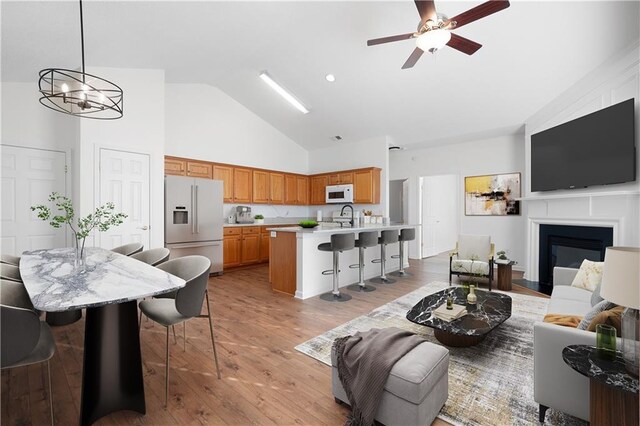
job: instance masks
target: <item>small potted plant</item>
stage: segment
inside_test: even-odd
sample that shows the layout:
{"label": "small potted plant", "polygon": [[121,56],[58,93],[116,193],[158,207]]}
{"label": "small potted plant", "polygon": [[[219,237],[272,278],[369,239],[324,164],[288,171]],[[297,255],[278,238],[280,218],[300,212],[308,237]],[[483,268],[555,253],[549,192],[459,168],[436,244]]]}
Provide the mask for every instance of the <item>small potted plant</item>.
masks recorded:
{"label": "small potted plant", "polygon": [[255,223],[258,224],[264,224],[264,216],[262,214],[258,214],[254,216]]}
{"label": "small potted plant", "polygon": [[496,253],[497,258],[495,261],[495,263],[500,264],[507,264],[511,262],[508,258],[506,254],[506,251],[502,250]]}

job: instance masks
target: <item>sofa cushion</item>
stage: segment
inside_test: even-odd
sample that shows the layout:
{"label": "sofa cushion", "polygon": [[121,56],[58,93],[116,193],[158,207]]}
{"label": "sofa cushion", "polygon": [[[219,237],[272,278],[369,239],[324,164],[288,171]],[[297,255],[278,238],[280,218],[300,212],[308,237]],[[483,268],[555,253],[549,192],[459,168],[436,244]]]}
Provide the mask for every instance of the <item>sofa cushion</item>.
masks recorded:
{"label": "sofa cushion", "polygon": [[579,324],[577,328],[582,330],[586,330],[597,315],[601,313],[610,309],[615,308],[616,305],[608,301],[603,300],[591,308],[587,313]]}
{"label": "sofa cushion", "polygon": [[604,262],[596,262],[585,259],[582,263],[571,285],[571,286],[581,288],[593,292],[601,281]]}
{"label": "sofa cushion", "polygon": [[553,291],[551,297],[553,299],[562,299],[580,302],[587,304],[590,308],[591,304],[591,299],[592,293],[586,290],[579,288],[568,286],[554,286]]}
{"label": "sofa cushion", "polygon": [[[415,404],[420,404],[425,397],[442,377],[444,375],[448,374],[449,352],[446,348],[429,342],[423,342],[410,351],[395,364],[391,370],[384,389],[400,398]],[[331,356],[332,367],[336,367],[337,363],[334,349],[332,347]]]}
{"label": "sofa cushion", "polygon": [[549,302],[547,313],[570,315],[576,316],[580,316],[584,317],[589,311],[592,308],[589,302],[583,302],[579,301],[552,297]]}

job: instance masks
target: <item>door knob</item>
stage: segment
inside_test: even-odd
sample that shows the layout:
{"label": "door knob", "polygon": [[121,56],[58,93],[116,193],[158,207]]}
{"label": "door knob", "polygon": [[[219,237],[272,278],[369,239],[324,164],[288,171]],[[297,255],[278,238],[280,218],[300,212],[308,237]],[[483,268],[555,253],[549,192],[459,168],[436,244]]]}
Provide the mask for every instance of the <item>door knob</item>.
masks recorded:
{"label": "door knob", "polygon": [[150,229],[150,227],[146,225],[141,226],[143,227],[138,227],[137,229],[145,230],[145,231],[149,229]]}

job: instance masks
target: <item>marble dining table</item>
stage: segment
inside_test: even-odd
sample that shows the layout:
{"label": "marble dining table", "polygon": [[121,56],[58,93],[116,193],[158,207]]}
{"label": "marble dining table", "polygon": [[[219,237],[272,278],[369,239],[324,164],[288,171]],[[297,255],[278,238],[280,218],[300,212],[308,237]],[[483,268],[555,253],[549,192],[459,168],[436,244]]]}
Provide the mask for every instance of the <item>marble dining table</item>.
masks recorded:
{"label": "marble dining table", "polygon": [[53,249],[23,252],[19,266],[23,282],[35,308],[45,312],[59,312],[86,308],[80,424],[90,424],[110,413],[122,410],[131,410],[146,414],[136,300],[177,290],[185,286],[185,281],[164,271],[134,259],[100,248],[87,248],[83,266],[77,264],[74,248]]}

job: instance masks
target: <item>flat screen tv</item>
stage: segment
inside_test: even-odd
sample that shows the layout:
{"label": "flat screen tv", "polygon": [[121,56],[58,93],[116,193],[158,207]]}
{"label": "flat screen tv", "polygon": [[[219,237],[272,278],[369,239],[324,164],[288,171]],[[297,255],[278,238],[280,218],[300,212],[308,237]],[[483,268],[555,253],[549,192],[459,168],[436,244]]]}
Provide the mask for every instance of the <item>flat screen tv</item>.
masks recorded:
{"label": "flat screen tv", "polygon": [[636,166],[634,112],[634,98],[535,134],[531,135],[531,188],[532,192],[562,189],[570,189],[635,181],[636,177]]}

